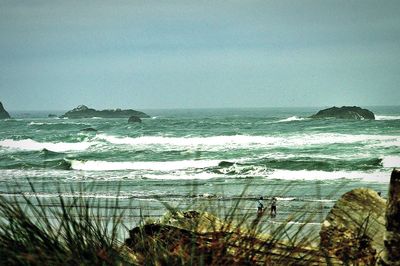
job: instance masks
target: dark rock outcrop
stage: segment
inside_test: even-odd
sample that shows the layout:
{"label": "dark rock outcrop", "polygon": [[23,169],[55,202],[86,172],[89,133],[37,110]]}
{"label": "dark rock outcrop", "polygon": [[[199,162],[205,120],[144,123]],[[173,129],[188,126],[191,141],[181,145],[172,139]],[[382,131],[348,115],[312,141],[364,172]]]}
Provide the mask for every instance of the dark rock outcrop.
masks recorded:
{"label": "dark rock outcrop", "polygon": [[400,265],[400,170],[394,169],[392,173],[389,187],[388,200],[386,206],[386,230],[384,238],[384,251],[381,255],[379,265],[396,266]]}
{"label": "dark rock outcrop", "polygon": [[48,114],[48,118],[56,118],[57,116],[58,115],[52,114]]}
{"label": "dark rock outcrop", "polygon": [[329,118],[350,119],[362,120],[365,119],[370,119],[374,120],[376,118],[375,117],[374,113],[369,110],[354,106],[344,106],[340,107],[332,107],[327,109],[321,110],[317,113],[311,116],[311,118]]}
{"label": "dark rock outcrop", "polygon": [[0,103],[0,119],[4,119],[11,118],[9,114],[4,108],[1,102]]}
{"label": "dark rock outcrop", "polygon": [[133,116],[129,117],[128,122],[129,123],[140,123],[142,122],[141,118],[135,115],[136,116]]}
{"label": "dark rock outcrop", "polygon": [[62,114],[61,118],[91,118],[95,117],[106,118],[127,118],[132,116],[136,116],[142,118],[146,118],[151,117],[146,114],[142,112],[130,109],[124,110],[119,109],[109,110],[96,110],[92,108],[89,108],[83,104],[72,110],[67,112],[63,115]]}
{"label": "dark rock outcrop", "polygon": [[235,163],[227,161],[222,161],[217,165],[220,167],[230,167],[234,165],[235,165]]}
{"label": "dark rock outcrop", "polygon": [[94,128],[90,127],[89,128],[85,128],[80,130],[80,131],[85,132],[96,132],[98,131]]}
{"label": "dark rock outcrop", "polygon": [[320,233],[321,242],[320,247],[327,257],[335,257],[347,265],[374,265],[378,255],[383,249],[383,237],[385,229],[385,223],[384,214],[386,201],[378,195],[378,193],[370,189],[360,188],[351,191],[343,195],[336,203],[327,216],[322,225]]}

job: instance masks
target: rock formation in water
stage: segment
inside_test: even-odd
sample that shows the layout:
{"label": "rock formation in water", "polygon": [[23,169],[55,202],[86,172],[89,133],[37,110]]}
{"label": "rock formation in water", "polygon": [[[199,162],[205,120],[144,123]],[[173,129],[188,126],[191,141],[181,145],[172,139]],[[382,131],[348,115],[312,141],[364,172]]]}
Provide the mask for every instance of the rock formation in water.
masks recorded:
{"label": "rock formation in water", "polygon": [[354,106],[344,106],[340,107],[332,107],[327,109],[321,110],[317,113],[311,116],[311,118],[329,118],[350,119],[362,120],[365,119],[370,119],[374,120],[376,118],[375,117],[374,113],[369,110]]}
{"label": "rock formation in water", "polygon": [[55,114],[48,114],[48,118],[55,118],[58,116]]}
{"label": "rock formation in water", "polygon": [[383,237],[385,230],[385,220],[384,216],[385,212],[386,201],[378,195],[378,193],[370,189],[360,188],[351,191],[343,195],[336,203],[324,221],[320,232],[321,250],[329,257],[334,257],[346,263],[359,263],[356,265],[372,265],[376,262],[377,256],[383,249]]}
{"label": "rock formation in water", "polygon": [[97,132],[97,129],[90,127],[82,129],[79,131],[84,132]]}
{"label": "rock formation in water", "polygon": [[61,118],[91,118],[95,117],[106,118],[127,118],[132,116],[136,116],[142,118],[147,118],[151,117],[142,112],[130,109],[124,110],[119,109],[109,110],[96,110],[92,108],[89,108],[83,104],[72,110],[67,112],[63,115],[62,114]]}
{"label": "rock formation in water", "polygon": [[11,118],[9,114],[4,108],[1,102],[0,103],[0,119],[4,119]]}
{"label": "rock formation in water", "polygon": [[135,115],[130,117],[129,116],[128,123],[140,123],[142,122],[141,118]]}

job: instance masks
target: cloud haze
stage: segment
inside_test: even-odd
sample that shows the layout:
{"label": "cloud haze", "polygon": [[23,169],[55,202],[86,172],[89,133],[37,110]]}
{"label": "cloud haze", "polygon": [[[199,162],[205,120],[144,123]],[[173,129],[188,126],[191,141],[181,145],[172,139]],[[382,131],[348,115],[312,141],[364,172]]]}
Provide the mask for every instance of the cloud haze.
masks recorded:
{"label": "cloud haze", "polygon": [[400,98],[400,45],[400,1],[287,1],[31,1],[0,1],[0,99],[9,110],[69,109],[79,104],[85,104],[98,108],[163,108],[295,106],[358,105],[397,105]]}

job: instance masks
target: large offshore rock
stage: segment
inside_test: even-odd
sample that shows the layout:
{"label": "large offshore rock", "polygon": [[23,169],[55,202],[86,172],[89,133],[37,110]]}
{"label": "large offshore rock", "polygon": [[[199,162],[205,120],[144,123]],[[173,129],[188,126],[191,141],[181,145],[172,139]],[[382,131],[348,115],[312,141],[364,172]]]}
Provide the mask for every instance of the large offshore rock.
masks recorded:
{"label": "large offshore rock", "polygon": [[346,264],[367,265],[371,265],[375,264],[378,254],[384,249],[383,240],[385,229],[385,211],[386,201],[378,195],[378,193],[370,189],[362,188],[357,188],[343,195],[336,203],[327,216],[322,225],[320,233],[321,243],[320,247],[322,252],[329,257],[335,257]]}
{"label": "large offshore rock", "polygon": [[142,118],[146,118],[150,117],[150,116],[142,112],[130,109],[124,110],[119,109],[109,110],[96,110],[92,108],[88,108],[88,107],[84,105],[80,105],[72,110],[67,112],[63,115],[62,114],[61,118],[91,118],[95,117],[106,118],[128,118],[132,116],[136,116]]}
{"label": "large offshore rock", "polygon": [[10,117],[9,113],[5,110],[1,102],[0,103],[0,119],[5,119],[10,118]]}
{"label": "large offshore rock", "polygon": [[374,120],[376,118],[375,117],[374,113],[369,110],[360,108],[361,107],[353,106],[344,106],[340,107],[332,107],[327,109],[321,110],[317,113],[311,116],[311,118],[331,118],[350,119],[361,120],[366,119],[370,119]]}

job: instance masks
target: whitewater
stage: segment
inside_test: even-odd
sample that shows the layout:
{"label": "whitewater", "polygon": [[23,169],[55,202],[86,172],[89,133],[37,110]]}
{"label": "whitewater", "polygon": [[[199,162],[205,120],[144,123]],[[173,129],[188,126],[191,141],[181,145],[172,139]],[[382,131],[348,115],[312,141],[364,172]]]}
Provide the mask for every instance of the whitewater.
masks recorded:
{"label": "whitewater", "polygon": [[[126,119],[69,119],[47,118],[48,113],[63,114],[52,111],[36,113],[14,112],[14,119],[0,120],[0,194],[5,196],[28,197],[38,197],[50,201],[60,195],[69,198],[79,195],[87,198],[104,199],[120,199],[122,205],[132,211],[129,217],[137,217],[140,208],[145,217],[158,217],[165,212],[164,201],[180,209],[223,204],[228,208],[239,198],[248,204],[241,211],[251,211],[256,208],[255,199],[262,196],[268,200],[274,196],[278,197],[278,221],[297,211],[303,210],[306,203],[308,211],[316,213],[315,224],[319,224],[322,218],[341,194],[357,187],[368,187],[381,192],[385,198],[391,170],[395,167],[400,167],[400,107],[369,107],[376,115],[376,120],[309,119],[319,108],[212,109],[184,110],[143,110],[151,116],[137,124],[129,124]],[[84,128],[93,128],[97,130],[88,132]],[[33,193],[31,185],[36,188]]]}

